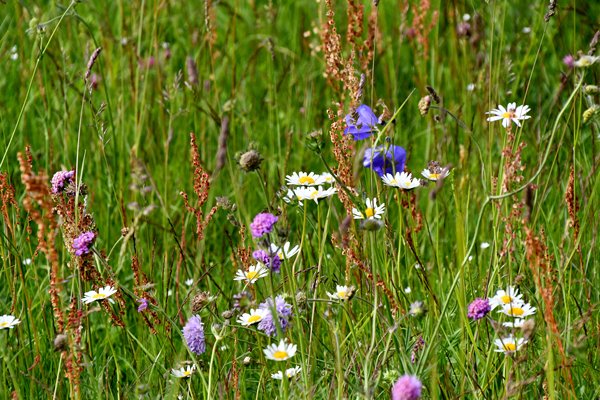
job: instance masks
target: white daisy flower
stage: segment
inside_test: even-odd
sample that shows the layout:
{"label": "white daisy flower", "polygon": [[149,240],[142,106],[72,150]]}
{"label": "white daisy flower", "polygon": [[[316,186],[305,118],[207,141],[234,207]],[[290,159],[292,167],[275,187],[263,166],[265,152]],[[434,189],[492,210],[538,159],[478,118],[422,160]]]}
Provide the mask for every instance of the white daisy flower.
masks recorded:
{"label": "white daisy flower", "polygon": [[265,309],[252,309],[249,313],[245,313],[239,317],[238,316],[237,322],[244,326],[249,326],[259,322],[268,314],[269,310]]}
{"label": "white daisy flower", "polygon": [[268,346],[263,351],[267,359],[277,361],[283,361],[288,359],[294,356],[297,350],[297,345],[287,343],[285,339],[282,339],[278,345],[272,344]]}
{"label": "white daisy flower", "polygon": [[117,292],[117,290],[108,284],[106,287],[100,288],[97,292],[94,290],[84,293],[84,297],[82,300],[85,304],[89,304],[93,302],[107,299],[111,296]]}
{"label": "white daisy flower", "polygon": [[[301,372],[301,366],[297,366],[292,368],[286,369],[285,374],[286,375],[288,379],[290,379],[295,376]],[[271,375],[272,378],[278,380],[283,380],[283,371],[279,371]]]}
{"label": "white daisy flower", "polygon": [[291,244],[289,243],[291,242],[287,242],[282,246],[284,247],[280,247],[273,243],[271,243],[270,247],[271,253],[277,254],[280,259],[288,259],[292,257],[298,253],[300,249],[298,245],[297,245],[290,249]]}
{"label": "white daisy flower", "polygon": [[518,289],[510,286],[505,290],[498,290],[495,295],[488,300],[492,310],[498,307],[504,307],[505,305],[509,305],[520,306],[524,304],[523,295],[519,293]]}
{"label": "white daisy flower", "polygon": [[528,320],[519,318],[509,322],[504,322],[502,325],[509,328],[522,328],[524,324],[524,323]]}
{"label": "white daisy flower", "polygon": [[430,169],[426,168],[420,173],[427,179],[433,181],[437,181],[445,178],[449,175],[449,171],[450,172],[448,168],[443,168],[438,172],[431,171]]}
{"label": "white daisy flower", "polygon": [[0,317],[0,330],[5,329],[11,329],[13,328],[21,322],[20,320],[11,315],[3,315],[1,316]]}
{"label": "white daisy flower", "polygon": [[419,179],[413,177],[410,173],[404,172],[396,172],[394,176],[388,173],[382,176],[383,183],[389,186],[400,188],[405,190],[409,190],[420,186],[421,184]]}
{"label": "white daisy flower", "polygon": [[506,354],[511,354],[521,349],[523,345],[527,343],[527,340],[523,338],[516,338],[511,335],[507,337],[496,339],[494,342],[497,348],[494,350],[497,352],[502,352]]}
{"label": "white daisy flower", "polygon": [[381,218],[385,211],[385,204],[377,205],[377,199],[375,198],[371,199],[367,198],[366,201],[366,208],[364,213],[357,209],[353,207],[352,211],[354,219],[371,219],[369,218],[381,219]]}
{"label": "white daisy flower", "polygon": [[524,318],[529,316],[535,314],[536,308],[527,303],[518,305],[516,304],[507,304],[503,306],[499,312],[500,312],[511,317],[520,318]]}
{"label": "white daisy flower", "polygon": [[177,378],[187,378],[191,376],[194,372],[195,370],[195,366],[193,365],[191,366],[183,367],[179,369],[171,369],[171,375]]}
{"label": "white daisy flower", "polygon": [[329,184],[333,184],[335,183],[335,179],[332,174],[329,173],[329,172],[325,172],[320,175],[321,178],[323,183]]}
{"label": "white daisy flower", "polygon": [[320,185],[324,183],[324,179],[322,175],[316,174],[313,172],[308,173],[304,172],[295,172],[290,175],[286,176],[286,181],[288,185],[301,186],[316,186]]}
{"label": "white daisy flower", "polygon": [[485,113],[493,115],[487,118],[487,121],[495,121],[502,120],[502,126],[505,128],[509,128],[511,121],[520,127],[521,125],[519,121],[524,120],[532,118],[527,114],[530,110],[529,106],[523,105],[516,107],[516,103],[513,102],[508,104],[507,108],[505,108],[501,105],[498,105],[498,109],[494,109]]}
{"label": "white daisy flower", "polygon": [[350,299],[353,294],[355,288],[351,287],[339,285],[336,285],[336,291],[333,293],[327,292],[328,297],[333,300],[346,300]]}
{"label": "white daisy flower", "polygon": [[253,284],[259,279],[268,275],[268,269],[260,264],[250,266],[249,271],[238,270],[234,279],[238,281],[244,280],[248,283]]}
{"label": "white daisy flower", "polygon": [[189,279],[185,281],[185,285],[188,286],[188,287],[193,285],[194,281],[193,279]]}
{"label": "white daisy flower", "polygon": [[576,61],[573,64],[575,67],[582,68],[590,66],[600,60],[600,57],[596,56],[583,55]]}

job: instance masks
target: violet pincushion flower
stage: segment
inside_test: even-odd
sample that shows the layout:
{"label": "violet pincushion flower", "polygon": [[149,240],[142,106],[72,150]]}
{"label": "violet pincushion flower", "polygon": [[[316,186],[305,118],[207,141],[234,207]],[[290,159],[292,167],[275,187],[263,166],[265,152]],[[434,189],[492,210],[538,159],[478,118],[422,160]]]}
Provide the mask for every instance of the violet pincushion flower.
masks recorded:
{"label": "violet pincushion flower", "polygon": [[485,317],[491,310],[491,307],[488,299],[481,298],[477,298],[469,304],[468,309],[468,317],[475,321]]}
{"label": "violet pincushion flower", "polygon": [[82,256],[89,253],[94,242],[96,237],[95,233],[93,231],[89,231],[82,234],[75,238],[73,242],[72,247],[76,256]]}
{"label": "violet pincushion flower", "polygon": [[[269,336],[274,336],[277,332],[277,327],[275,322],[273,319],[273,302],[272,298],[267,298],[266,301],[259,305],[259,309],[266,310],[268,311],[258,325],[257,328]],[[280,295],[275,298],[274,308],[279,319],[279,325],[284,333],[289,324],[289,320],[292,315],[292,306],[286,302],[284,298]]]}
{"label": "violet pincushion flower", "polygon": [[366,168],[372,168],[374,172],[381,176],[382,176],[388,173],[393,174],[396,172],[403,172],[406,158],[406,151],[402,146],[390,145],[389,147],[379,146],[375,148],[370,148],[366,149],[363,159],[363,166]]}
{"label": "violet pincushion flower", "polygon": [[199,355],[203,354],[206,350],[205,336],[202,322],[200,316],[194,314],[187,322],[183,329],[183,334],[187,344],[190,350],[194,353]]}
{"label": "violet pincushion flower", "polygon": [[345,120],[347,126],[344,131],[344,134],[351,134],[354,140],[362,140],[367,138],[376,132],[376,127],[379,123],[379,119],[368,106],[362,104],[357,107],[355,112],[346,115]]}
{"label": "violet pincushion flower", "polygon": [[272,230],[274,225],[277,221],[278,217],[272,214],[268,213],[260,213],[255,216],[253,221],[250,225],[252,235],[256,238],[259,238],[266,234],[270,233]]}
{"label": "violet pincushion flower", "polygon": [[56,172],[51,180],[52,188],[52,193],[57,194],[62,193],[69,184],[73,182],[73,178],[75,177],[75,173],[74,169],[69,171],[60,171]]}
{"label": "violet pincushion flower", "polygon": [[392,388],[392,400],[418,400],[421,396],[422,384],[418,378],[414,376],[408,375],[404,375],[398,379]]}
{"label": "violet pincushion flower", "polygon": [[263,250],[257,250],[253,252],[253,256],[255,259],[271,269],[272,272],[280,272],[281,260],[277,254],[273,254],[271,255],[267,252]]}
{"label": "violet pincushion flower", "polygon": [[569,54],[567,54],[562,60],[563,62],[568,68],[573,69],[575,65],[575,59],[573,55]]}

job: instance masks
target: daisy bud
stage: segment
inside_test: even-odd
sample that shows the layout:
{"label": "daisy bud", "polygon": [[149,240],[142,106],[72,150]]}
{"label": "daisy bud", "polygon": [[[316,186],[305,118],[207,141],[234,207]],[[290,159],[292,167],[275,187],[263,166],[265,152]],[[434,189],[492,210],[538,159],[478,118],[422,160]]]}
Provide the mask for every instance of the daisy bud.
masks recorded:
{"label": "daisy bud", "polygon": [[60,352],[66,350],[68,344],[67,335],[63,334],[58,334],[55,338],[53,342],[54,347],[55,351]]}
{"label": "daisy bud", "polygon": [[384,222],[381,220],[373,218],[368,218],[363,220],[362,220],[359,226],[360,229],[363,230],[373,232],[380,230],[384,225]]}
{"label": "daisy bud", "polygon": [[589,122],[598,112],[600,110],[600,106],[594,104],[585,111],[584,110],[583,117],[583,123],[585,124]]}
{"label": "daisy bud", "polygon": [[263,159],[261,155],[258,151],[252,149],[244,153],[239,156],[238,161],[240,168],[246,172],[254,171],[259,169]]}
{"label": "daisy bud", "polygon": [[191,304],[192,311],[195,315],[197,313],[207,305],[210,303],[211,299],[210,293],[208,292],[200,292],[193,298]]}
{"label": "daisy bud", "polygon": [[221,316],[225,319],[229,319],[233,317],[234,313],[234,311],[232,310],[227,310],[223,312],[222,312]]}
{"label": "daisy bud", "polygon": [[306,146],[311,150],[317,153],[321,152],[325,145],[325,142],[322,137],[322,131],[313,131],[305,135],[306,142]]}
{"label": "daisy bud", "polygon": [[585,94],[592,95],[600,93],[600,88],[596,85],[586,85],[584,89]]}

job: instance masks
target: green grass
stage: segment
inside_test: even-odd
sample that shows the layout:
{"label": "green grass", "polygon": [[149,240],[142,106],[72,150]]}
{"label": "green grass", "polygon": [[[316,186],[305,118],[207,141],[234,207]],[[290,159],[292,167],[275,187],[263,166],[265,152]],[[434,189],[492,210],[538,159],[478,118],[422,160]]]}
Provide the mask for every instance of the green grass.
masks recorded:
{"label": "green grass", "polygon": [[[206,3],[145,0],[134,2],[0,2],[0,170],[15,190],[16,205],[4,202],[0,246],[0,315],[14,315],[22,321],[13,329],[0,330],[2,357],[0,397],[31,398],[236,398],[235,383],[242,398],[387,398],[399,375],[414,374],[423,382],[423,399],[506,398],[594,399],[600,396],[598,287],[598,122],[583,120],[584,112],[600,99],[584,93],[581,85],[596,85],[599,67],[569,69],[561,61],[566,54],[588,53],[600,7],[595,1],[560,3],[557,14],[545,23],[547,2],[452,2],[434,0],[425,15],[427,53],[410,28],[421,6],[412,0],[407,14],[403,2],[379,1],[373,58],[364,71],[356,53],[355,75],[367,74],[361,103],[375,107],[380,99],[396,117],[377,140],[403,146],[408,152],[406,167],[417,177],[431,159],[453,168],[439,188],[433,183],[407,194],[384,185],[373,172],[362,167],[361,151],[373,145],[376,137],[355,143],[352,156],[356,208],[364,207],[361,199],[376,197],[386,205],[383,229],[373,232],[360,231],[358,220],[349,225],[351,255],[340,245],[346,213],[338,196],[302,207],[285,203],[278,195],[287,175],[295,171],[323,172],[336,165],[327,110],[350,112],[350,94],[325,77],[326,64],[319,32],[327,20],[325,1],[274,2],[229,0]],[[82,304],[83,293],[96,288],[79,274],[64,220],[47,213],[45,221],[56,220],[60,307],[66,317],[72,298],[81,312],[81,371],[78,391],[65,374],[77,329],[67,329],[67,353],[54,350],[53,342],[60,333],[50,300],[50,262],[39,248],[38,227],[24,206],[28,199],[16,156],[30,145],[33,169],[51,176],[60,169],[74,169],[87,188],[86,209],[93,217],[98,236],[92,261],[104,279],[112,275],[125,302],[108,306],[121,312],[125,327],[114,326],[98,303]],[[225,319],[243,285],[233,279],[240,262],[238,247],[260,248],[248,230],[254,215],[269,208],[280,217],[272,239],[302,245],[299,257],[283,263],[282,272],[259,280],[252,288],[256,303],[283,293],[293,309],[290,328],[271,337],[236,322],[239,312]],[[513,284],[537,310],[531,339],[514,357],[495,352],[494,340],[501,336],[492,320],[505,321],[495,310],[477,323],[467,318],[467,306],[474,298],[490,296]],[[500,123],[487,123],[485,111],[513,102],[530,105],[532,117],[516,130],[511,152],[523,141],[521,181],[511,181],[508,195],[499,187],[514,156],[503,151],[510,139]],[[196,204],[189,132],[196,133],[200,163],[212,178],[203,211],[205,216],[222,196],[235,203],[235,210],[218,209],[198,240],[195,216],[186,209],[180,191],[188,192],[191,204]],[[217,298],[201,311],[208,351],[199,356],[190,352],[180,331],[192,314],[191,301],[202,290]],[[153,335],[137,310],[137,288],[131,266],[134,255],[148,280],[158,321]],[[262,350],[282,337],[299,346],[297,355],[284,363],[266,360]],[[259,172],[243,172],[235,156],[253,147],[264,157]],[[337,29],[342,38],[342,56],[348,59],[346,2],[335,3]],[[571,168],[580,231],[575,238],[566,199]],[[417,106],[430,84],[443,102],[421,117]],[[224,166],[215,172],[222,119],[230,120]],[[96,47],[103,48],[92,69],[99,83],[91,92],[83,81],[88,59]],[[338,284],[356,287],[352,300],[338,303],[327,296]],[[195,363],[198,369],[188,380],[171,377],[170,371],[186,360]],[[303,371],[292,381],[273,381],[271,373],[298,365]],[[306,134],[322,130],[325,147],[321,156],[309,148]],[[536,264],[539,252],[532,251],[527,229],[547,248],[546,258]],[[472,36],[459,38],[456,27],[470,13]],[[365,1],[361,43],[367,38],[372,2]],[[189,56],[197,65],[198,82],[194,85],[185,64]],[[420,316],[410,315],[411,304],[421,300],[427,312]],[[410,354],[420,337],[425,343],[412,363]],[[553,304],[545,304],[542,288],[553,295]]]}

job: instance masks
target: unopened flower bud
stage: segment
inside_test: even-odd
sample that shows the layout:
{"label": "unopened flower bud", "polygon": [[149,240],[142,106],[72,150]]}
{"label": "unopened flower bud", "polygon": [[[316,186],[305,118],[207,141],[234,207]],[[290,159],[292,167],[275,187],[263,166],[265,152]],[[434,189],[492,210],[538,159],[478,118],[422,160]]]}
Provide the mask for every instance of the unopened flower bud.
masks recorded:
{"label": "unopened flower bud", "polygon": [[430,108],[431,104],[431,98],[429,95],[422,97],[418,104],[418,108],[421,115],[424,116],[427,114]]}
{"label": "unopened flower bud", "polygon": [[583,116],[583,122],[584,124],[589,122],[598,112],[600,110],[600,106],[594,104],[586,110],[584,111]]}
{"label": "unopened flower bud", "polygon": [[261,155],[258,151],[252,149],[247,151],[239,156],[238,163],[241,169],[247,172],[255,171],[259,169],[263,159]]}
{"label": "unopened flower bud", "polygon": [[600,88],[596,85],[586,85],[584,89],[585,94],[592,95],[600,93]]}
{"label": "unopened flower bud", "polygon": [[68,340],[67,335],[63,334],[58,334],[55,338],[53,343],[55,351],[61,352],[62,351],[66,350],[68,342]]}

